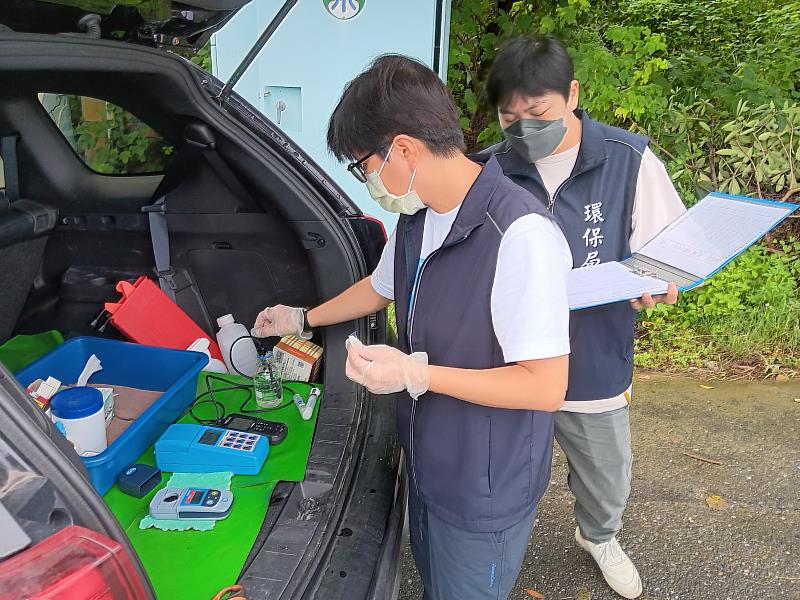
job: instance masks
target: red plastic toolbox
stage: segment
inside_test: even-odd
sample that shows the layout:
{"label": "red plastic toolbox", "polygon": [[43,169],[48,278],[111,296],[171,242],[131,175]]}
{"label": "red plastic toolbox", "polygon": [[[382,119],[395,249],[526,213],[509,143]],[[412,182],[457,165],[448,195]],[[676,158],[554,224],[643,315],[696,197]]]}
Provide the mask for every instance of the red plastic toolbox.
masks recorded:
{"label": "red plastic toolbox", "polygon": [[141,276],[134,284],[121,280],[115,288],[122,293],[122,298],[117,303],[106,303],[105,308],[111,318],[111,323],[128,338],[138,343],[153,346],[185,350],[198,338],[205,338],[210,340],[209,350],[213,358],[223,360],[220,350],[215,340],[204,331],[146,276]]}

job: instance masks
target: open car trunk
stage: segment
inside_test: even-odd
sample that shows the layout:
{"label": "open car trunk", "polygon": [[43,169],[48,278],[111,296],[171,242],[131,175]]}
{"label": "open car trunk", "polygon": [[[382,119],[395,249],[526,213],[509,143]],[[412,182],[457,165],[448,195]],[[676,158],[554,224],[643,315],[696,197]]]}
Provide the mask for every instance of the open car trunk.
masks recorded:
{"label": "open car trunk", "polygon": [[[170,254],[178,305],[212,336],[219,316],[230,313],[249,328],[261,308],[275,304],[310,306],[335,295],[366,275],[380,249],[358,237],[358,215],[309,160],[234,94],[222,105],[214,99],[221,84],[184,59],[160,52],[101,41],[0,33],[0,136],[16,135],[20,196],[57,211],[58,219],[50,232],[0,244],[0,344],[15,335],[58,329],[67,337],[90,335],[123,339],[110,325],[101,333],[90,326],[105,302],[118,300],[115,282],[154,274],[155,261],[146,206],[152,205],[165,175],[117,171],[135,163],[141,135],[123,149],[129,156],[121,156],[102,124],[118,118],[108,105],[135,116],[136,122],[153,129],[145,141],[157,138],[169,183],[166,204]],[[345,337],[356,329],[363,341],[384,342],[384,315],[377,316],[319,330],[315,339],[325,350],[322,377],[325,390],[303,483],[278,483],[241,576],[250,598],[297,597],[323,591],[331,597],[387,597],[374,572],[353,570],[352,565],[386,551],[386,514],[403,496],[395,486],[399,451],[394,437],[391,404],[376,402],[344,377]],[[106,111],[95,123],[72,123],[72,134],[65,130],[68,110],[95,110],[99,100]],[[202,152],[188,156],[186,134],[199,126],[214,141]],[[114,150],[115,155],[98,162],[98,153]],[[363,504],[358,512],[347,509],[355,503]]]}

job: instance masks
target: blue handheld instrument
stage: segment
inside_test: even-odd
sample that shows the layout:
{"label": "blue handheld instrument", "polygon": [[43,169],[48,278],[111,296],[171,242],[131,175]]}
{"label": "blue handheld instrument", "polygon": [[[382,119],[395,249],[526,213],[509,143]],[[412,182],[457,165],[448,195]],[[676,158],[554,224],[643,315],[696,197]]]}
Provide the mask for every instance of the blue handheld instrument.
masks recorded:
{"label": "blue handheld instrument", "polygon": [[229,471],[235,474],[252,475],[259,473],[269,453],[269,444],[267,438],[258,434],[192,424],[175,424],[170,426],[155,444],[156,463],[161,471],[195,473]]}
{"label": "blue handheld instrument", "polygon": [[219,520],[227,517],[231,510],[233,499],[233,492],[226,490],[199,488],[172,488],[168,487],[158,491],[150,503],[149,508],[150,516],[155,519],[192,519]]}

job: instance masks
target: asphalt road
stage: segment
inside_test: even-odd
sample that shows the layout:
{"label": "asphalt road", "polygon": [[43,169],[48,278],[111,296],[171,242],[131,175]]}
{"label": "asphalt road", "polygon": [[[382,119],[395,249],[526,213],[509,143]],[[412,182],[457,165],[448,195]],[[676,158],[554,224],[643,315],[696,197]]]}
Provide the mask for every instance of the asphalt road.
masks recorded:
{"label": "asphalt road", "polygon": [[[643,600],[683,600],[800,599],[800,382],[776,383],[719,382],[646,376],[637,378],[631,412],[634,459],[633,485],[620,542],[639,568],[644,584]],[[619,598],[605,584],[591,557],[575,545],[571,495],[566,484],[566,460],[556,445],[552,483],[542,502],[521,573],[510,599],[531,600],[525,589],[536,590],[548,600],[609,600]],[[422,587],[406,545],[400,600],[421,599]],[[720,496],[723,502],[712,509],[706,501],[711,496]],[[723,464],[704,462],[695,457],[711,459]]]}

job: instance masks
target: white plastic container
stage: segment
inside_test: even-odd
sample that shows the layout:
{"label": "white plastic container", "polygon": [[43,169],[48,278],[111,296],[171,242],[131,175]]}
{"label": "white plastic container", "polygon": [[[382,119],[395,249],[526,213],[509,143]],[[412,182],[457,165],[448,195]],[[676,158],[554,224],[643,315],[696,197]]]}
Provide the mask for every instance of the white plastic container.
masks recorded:
{"label": "white plastic container", "polygon": [[[257,368],[257,352],[253,341],[249,338],[250,334],[249,330],[243,325],[235,322],[233,315],[229,314],[216,319],[220,329],[216,336],[226,367],[231,374],[243,374],[251,378],[255,373]],[[248,338],[235,341],[243,336]]]}
{"label": "white plastic container", "polygon": [[[221,361],[212,357],[209,350],[210,340],[207,338],[199,338],[186,349],[188,350],[206,354],[208,361],[202,370],[209,372],[224,374],[230,373],[229,371],[224,363]],[[240,343],[244,343],[244,339]]]}
{"label": "white plastic container", "polygon": [[55,394],[50,403],[52,419],[70,441],[75,445],[76,452],[81,456],[87,457],[94,456],[104,451],[107,447],[106,426],[103,396],[99,389],[81,386],[67,389]]}

